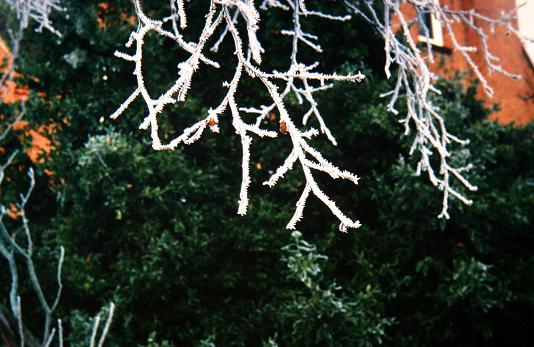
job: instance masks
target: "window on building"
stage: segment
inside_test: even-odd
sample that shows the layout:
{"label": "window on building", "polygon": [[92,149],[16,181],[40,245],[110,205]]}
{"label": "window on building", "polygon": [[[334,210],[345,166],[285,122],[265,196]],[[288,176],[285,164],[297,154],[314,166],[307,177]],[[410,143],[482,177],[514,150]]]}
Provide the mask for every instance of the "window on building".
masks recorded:
{"label": "window on building", "polygon": [[[433,14],[428,10],[417,8],[418,30],[418,37],[419,41],[423,42],[427,42],[433,45],[441,47],[443,46],[443,36],[441,23],[437,20]],[[440,2],[437,0],[432,1],[437,4]]]}

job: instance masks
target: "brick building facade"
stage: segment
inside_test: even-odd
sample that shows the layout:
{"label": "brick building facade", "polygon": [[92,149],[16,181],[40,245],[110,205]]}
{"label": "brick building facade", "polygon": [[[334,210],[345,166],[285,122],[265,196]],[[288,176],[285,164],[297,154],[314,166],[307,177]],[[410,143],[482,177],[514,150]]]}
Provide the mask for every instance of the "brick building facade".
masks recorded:
{"label": "brick building facade", "polygon": [[[534,64],[532,52],[532,47],[527,48],[517,37],[501,27],[496,27],[493,33],[486,23],[475,23],[487,32],[489,50],[500,59],[500,63],[506,71],[523,76],[518,81],[498,73],[490,73],[487,68],[482,53],[482,47],[478,34],[464,24],[454,24],[453,31],[457,40],[462,46],[472,46],[477,48],[477,53],[471,53],[473,61],[477,64],[494,91],[493,97],[488,97],[480,87],[479,96],[486,100],[488,106],[498,103],[501,109],[489,117],[504,124],[513,123],[517,125],[524,125],[534,119]],[[431,18],[423,18],[433,32],[433,38],[430,42],[434,48],[435,62],[431,68],[440,75],[447,77],[458,71],[466,72],[473,76],[472,72],[460,53],[453,50],[451,39],[444,29],[437,23],[432,23]],[[434,0],[440,4],[454,10],[465,10],[474,9],[486,17],[498,18],[502,11],[510,11],[516,7],[516,0]],[[402,9],[408,17],[416,17],[415,9],[408,5],[404,4]],[[534,9],[531,14],[522,10],[523,24],[532,25],[524,20],[531,17],[534,23]],[[418,34],[419,28],[413,27],[412,34],[420,42],[426,40]],[[528,8],[523,9],[530,11],[534,5],[533,0],[529,0]]]}

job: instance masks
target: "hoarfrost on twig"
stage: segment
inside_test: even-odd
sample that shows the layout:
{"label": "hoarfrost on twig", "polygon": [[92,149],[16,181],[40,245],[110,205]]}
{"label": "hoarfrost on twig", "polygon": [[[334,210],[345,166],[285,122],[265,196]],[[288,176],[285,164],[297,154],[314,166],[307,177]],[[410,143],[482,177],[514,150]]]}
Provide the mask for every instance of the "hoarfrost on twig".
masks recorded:
{"label": "hoarfrost on twig", "polygon": [[[186,10],[182,1],[171,1],[171,15],[161,20],[150,19],[143,11],[140,2],[135,0],[135,6],[139,21],[138,27],[131,35],[125,47],[135,49],[134,53],[115,52],[116,56],[135,64],[134,73],[138,86],[110,118],[115,119],[121,115],[136,98],[142,98],[148,110],[148,114],[141,123],[140,129],[150,130],[153,148],[157,150],[171,150],[182,144],[190,144],[198,140],[207,128],[218,133],[219,118],[228,110],[231,116],[231,123],[241,140],[243,152],[242,161],[242,180],[237,212],[242,215],[246,214],[248,203],[248,190],[251,180],[249,169],[250,165],[250,147],[254,136],[273,138],[280,136],[277,132],[261,128],[262,121],[273,112],[279,113],[280,132],[290,137],[293,148],[290,155],[265,184],[271,187],[298,163],[306,179],[304,190],[297,203],[295,213],[286,227],[293,229],[302,216],[307,199],[311,193],[320,199],[346,227],[357,228],[361,223],[346,216],[328,196],[319,187],[313,175],[313,171],[322,171],[334,178],[346,179],[356,184],[358,179],[354,174],[337,168],[309,144],[309,140],[320,133],[311,127],[300,131],[294,115],[290,115],[284,103],[289,95],[294,95],[300,103],[308,105],[308,110],[304,113],[302,122],[304,126],[311,115],[317,119],[321,131],[334,146],[338,143],[324,122],[314,94],[331,87],[331,82],[338,81],[359,82],[365,77],[360,73],[340,75],[315,72],[318,63],[307,65],[298,60],[299,45],[306,45],[318,52],[322,50],[315,35],[303,31],[300,20],[304,16],[316,16],[327,20],[346,21],[350,16],[336,16],[317,11],[308,10],[303,0],[285,1],[265,1],[259,8],[265,9],[274,8],[284,11],[291,11],[293,15],[293,28],[282,30],[283,35],[290,36],[293,43],[289,69],[284,72],[266,72],[260,66],[264,50],[258,38],[260,15],[253,1],[227,0],[212,0],[205,18],[205,25],[196,42],[186,42],[180,30],[185,29],[187,24]],[[223,85],[227,88],[226,95],[217,107],[209,110],[206,116],[185,129],[165,144],[159,136],[159,115],[167,105],[184,101],[191,86],[193,76],[202,63],[216,69],[220,64],[207,56],[209,52],[208,42],[212,39],[211,52],[217,52],[220,45],[227,36],[231,39],[235,50],[234,77]],[[144,38],[150,31],[171,39],[183,50],[189,54],[188,58],[180,63],[178,76],[172,86],[155,99],[149,95],[142,76]],[[253,107],[239,106],[236,91],[244,74],[261,82],[271,99],[270,104]],[[246,122],[244,116],[250,114],[257,116],[254,123]],[[246,29],[244,33],[237,28],[237,21],[244,21]],[[171,24],[171,31],[165,29],[166,22]],[[221,33],[219,37],[214,37],[219,28]],[[247,39],[245,48],[243,37]]]}
{"label": "hoarfrost on twig", "polygon": [[[316,93],[332,87],[334,81],[360,82],[364,77],[361,73],[340,75],[315,72],[319,63],[305,64],[299,60],[299,47],[306,46],[318,53],[323,52],[317,36],[302,29],[301,21],[311,17],[341,22],[351,20],[351,15],[339,16],[309,9],[305,0],[264,0],[259,7],[250,0],[210,0],[203,29],[195,42],[185,41],[183,34],[188,22],[186,7],[183,0],[170,0],[170,15],[160,20],[151,19],[144,13],[139,0],[134,1],[139,24],[126,44],[134,53],[115,52],[116,56],[133,63],[137,86],[123,104],[110,116],[114,119],[119,117],[135,99],[142,97],[148,112],[139,128],[150,131],[153,149],[170,151],[180,145],[190,144],[201,138],[207,128],[215,132],[219,131],[219,119],[228,108],[232,124],[242,143],[242,181],[237,213],[245,215],[248,205],[248,187],[251,181],[249,170],[250,152],[253,135],[272,138],[280,136],[277,132],[261,128],[262,122],[271,112],[279,115],[280,133],[289,135],[293,147],[288,157],[264,184],[272,187],[288,172],[298,165],[305,176],[305,185],[287,228],[293,229],[302,216],[308,197],[312,194],[319,198],[340,221],[340,231],[358,227],[361,223],[346,216],[330,198],[319,187],[313,175],[314,171],[322,171],[334,178],[341,178],[357,184],[358,178],[350,172],[341,170],[327,160],[310,145],[311,138],[323,134],[334,147],[338,143],[324,120],[315,97]],[[473,202],[462,193],[465,189],[473,191],[477,189],[465,176],[471,165],[457,167],[452,164],[450,143],[465,145],[469,142],[461,139],[447,131],[444,118],[431,100],[431,94],[440,94],[435,85],[437,77],[428,67],[433,60],[431,43],[427,40],[427,53],[422,52],[410,33],[410,29],[416,19],[406,19],[399,2],[392,0],[345,0],[346,8],[354,15],[362,17],[383,37],[385,44],[385,72],[388,78],[396,74],[396,87],[382,96],[391,98],[387,109],[397,115],[395,106],[400,97],[406,98],[407,115],[399,120],[405,127],[405,133],[416,130],[410,154],[418,153],[419,159],[416,174],[425,172],[433,185],[443,192],[442,210],[438,217],[448,218],[448,200],[452,196],[469,205]],[[167,105],[184,101],[191,86],[194,75],[202,64],[215,69],[221,65],[208,54],[218,52],[220,45],[228,36],[232,40],[235,51],[235,72],[232,79],[224,84],[228,92],[216,108],[164,144],[159,135],[159,117]],[[500,24],[519,36],[513,26],[514,10],[496,19],[486,17],[474,11],[454,11],[442,6],[436,0],[407,0],[402,3],[424,13],[429,13],[441,23],[450,37],[454,49],[459,51],[480,81],[486,92],[491,95],[493,91],[470,55],[474,48],[460,45],[451,26],[460,21],[476,32],[481,40],[484,59],[489,70],[517,78],[504,69],[488,48],[486,33],[475,23],[481,20],[492,28]],[[156,98],[151,97],[146,89],[142,72],[144,38],[150,31],[174,41],[179,48],[188,54],[188,58],[180,63],[178,75],[172,86]],[[289,68],[283,72],[264,70],[260,67],[264,50],[259,40],[260,16],[258,9],[284,11],[292,13],[292,27],[280,29],[281,34],[290,38],[292,42]],[[239,106],[236,92],[243,74],[261,82],[270,97],[270,103],[257,106]],[[307,108],[302,117],[302,131],[297,125],[296,115],[290,114],[284,103],[290,95]],[[315,118],[319,126],[318,130],[306,126],[310,117]],[[248,114],[256,115],[256,122],[250,123],[243,117]],[[430,158],[436,154],[439,159],[439,168]],[[244,31],[236,25],[240,21],[244,23]],[[393,15],[399,20],[397,25],[392,24]],[[429,28],[423,27],[428,39]],[[377,12],[378,4],[384,12]]]}
{"label": "hoarfrost on twig", "polygon": [[38,26],[36,30],[39,32],[45,29],[59,36],[61,36],[59,32],[54,27],[50,18],[50,14],[55,11],[63,11],[59,0],[0,0],[0,1],[5,3],[15,12],[22,29],[26,29],[31,21],[37,22]]}
{"label": "hoarfrost on twig", "polygon": [[[34,171],[30,168],[28,172],[29,186],[25,193],[21,193],[18,202],[12,205],[15,209],[10,211],[15,214],[9,217],[20,220],[20,228],[9,229],[4,219],[8,213],[3,201],[4,197],[0,195],[0,255],[7,263],[7,270],[10,280],[8,300],[9,309],[0,311],[0,330],[5,331],[14,331],[14,337],[10,334],[3,336],[9,346],[15,345],[15,337],[19,342],[20,346],[25,346],[27,341],[32,346],[48,347],[57,339],[59,346],[63,347],[63,331],[61,318],[57,320],[57,325],[54,324],[54,315],[59,304],[63,288],[62,279],[62,269],[65,257],[65,251],[63,247],[59,248],[56,270],[56,289],[52,296],[48,297],[45,293],[37,272],[34,260],[34,245],[28,216],[25,211],[35,185]],[[20,293],[21,274],[27,274],[29,287],[35,298],[36,303],[43,313],[42,328],[42,335],[38,343],[38,337],[30,333],[23,319],[23,305]],[[111,302],[105,326],[100,335],[98,347],[102,347],[109,330],[113,315],[114,306]],[[16,151],[7,157],[6,162],[0,165],[0,187],[4,182],[5,172],[16,156]],[[4,140],[12,128],[14,123],[18,122],[24,115],[24,106],[22,112],[13,122],[5,125],[3,130],[0,134],[0,141]],[[11,320],[4,319],[4,312],[11,316]],[[11,329],[9,320],[13,321],[16,329]],[[94,329],[95,334],[99,326],[96,320]]]}
{"label": "hoarfrost on twig", "polygon": [[[436,87],[437,76],[431,71],[429,66],[434,60],[430,34],[432,28],[427,28],[425,22],[406,18],[406,8],[402,10],[400,1],[388,0],[344,0],[354,14],[364,19],[385,41],[385,74],[389,78],[396,73],[396,83],[394,89],[381,95],[390,98],[387,107],[395,116],[399,113],[395,107],[399,98],[405,98],[408,113],[398,121],[404,125],[406,136],[414,129],[415,134],[409,155],[417,153],[419,157],[416,174],[426,173],[431,183],[443,193],[442,208],[438,218],[449,218],[448,203],[451,195],[469,206],[473,203],[457,186],[464,190],[476,191],[477,187],[469,182],[464,174],[472,168],[471,164],[459,167],[451,165],[453,154],[450,149],[450,144],[455,143],[463,146],[468,144],[469,140],[463,140],[447,131],[444,115],[440,114],[440,110],[431,102],[431,95],[441,93]],[[474,10],[453,10],[441,5],[435,0],[404,0],[401,5],[413,8],[413,12],[431,15],[442,27],[448,35],[453,49],[459,52],[480,82],[486,95],[493,96],[493,90],[470,54],[477,51],[476,47],[462,45],[457,38],[452,26],[461,23],[474,32],[479,38],[482,57],[489,72],[496,72],[512,78],[520,77],[504,69],[495,55],[489,50],[488,36],[481,24],[487,25],[492,32],[496,26],[502,26],[522,40],[527,40],[515,29],[514,24],[517,9],[509,12],[503,12],[499,18],[490,18]],[[426,53],[420,50],[411,33],[411,26],[416,23],[422,27],[419,31],[424,33]],[[437,167],[431,160],[431,155],[437,155],[439,159]],[[379,2],[383,9],[378,13],[376,6]],[[392,16],[399,20],[395,25]],[[397,66],[394,71],[391,66]]]}

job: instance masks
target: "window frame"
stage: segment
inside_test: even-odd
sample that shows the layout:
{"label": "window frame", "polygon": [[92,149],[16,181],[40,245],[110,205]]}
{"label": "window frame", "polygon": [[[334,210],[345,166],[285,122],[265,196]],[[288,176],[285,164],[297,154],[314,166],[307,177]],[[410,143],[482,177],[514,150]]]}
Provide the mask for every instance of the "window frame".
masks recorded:
{"label": "window frame", "polygon": [[[423,13],[419,12],[417,13],[418,19],[418,41],[420,42],[429,43],[435,46],[440,47],[444,47],[443,32],[442,26],[441,24],[432,13]],[[420,34],[420,30],[419,28],[421,20],[419,16],[421,15],[425,15],[428,14],[430,17],[430,27],[428,28],[429,32],[429,37]],[[431,0],[437,5],[439,5],[439,0]]]}

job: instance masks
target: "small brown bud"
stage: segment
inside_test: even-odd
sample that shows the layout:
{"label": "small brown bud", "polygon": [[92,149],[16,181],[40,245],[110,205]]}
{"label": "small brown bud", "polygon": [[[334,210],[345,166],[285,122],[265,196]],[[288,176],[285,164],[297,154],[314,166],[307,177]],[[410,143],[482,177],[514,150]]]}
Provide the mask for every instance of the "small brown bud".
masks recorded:
{"label": "small brown bud", "polygon": [[284,135],[286,134],[287,130],[287,126],[286,122],[282,120],[281,122],[280,120],[280,132]]}

